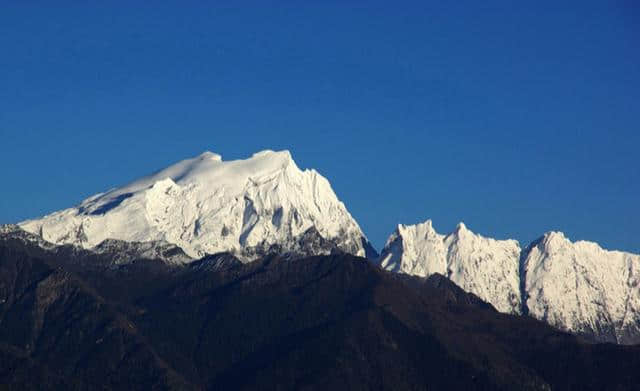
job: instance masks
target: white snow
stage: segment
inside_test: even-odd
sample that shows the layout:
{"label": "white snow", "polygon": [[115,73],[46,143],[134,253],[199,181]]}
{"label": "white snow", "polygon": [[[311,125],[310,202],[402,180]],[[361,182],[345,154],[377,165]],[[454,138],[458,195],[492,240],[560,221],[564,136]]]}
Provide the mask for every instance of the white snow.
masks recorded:
{"label": "white snow", "polygon": [[384,269],[425,277],[437,273],[446,276],[466,291],[472,292],[484,300],[494,305],[499,311],[511,313],[520,313],[519,279],[518,275],[520,247],[516,240],[494,240],[473,233],[461,222],[450,235],[443,235],[436,232],[430,219],[423,223],[409,226],[399,225],[387,242],[378,261]]}
{"label": "white snow", "polygon": [[[51,243],[79,245],[86,248],[94,248],[107,239],[154,244],[142,248],[148,253],[159,254],[168,248],[165,243],[177,245],[191,258],[196,259],[208,254],[231,252],[243,261],[250,261],[275,244],[283,252],[301,249],[297,239],[311,228],[346,252],[365,257],[366,238],[357,223],[338,199],[327,180],[314,170],[299,170],[288,151],[265,150],[244,160],[224,161],[219,154],[208,152],[180,162],[121,187],[90,197],[75,207],[56,212],[42,218],[21,222],[19,226]],[[473,233],[462,222],[448,235],[439,234],[429,220],[418,225],[398,225],[388,240],[377,262],[385,269],[425,277],[438,272],[506,313],[525,313],[568,331],[596,335],[599,339],[622,343],[640,342],[640,255],[602,249],[598,244],[584,241],[572,242],[559,232],[550,232],[523,250],[516,240],[496,240]],[[330,247],[314,244],[309,246],[312,252],[330,252]]]}
{"label": "white snow", "polygon": [[39,219],[25,221],[19,224],[26,231],[38,234],[48,241],[59,244],[69,243],[92,248],[106,239],[142,242],[163,241],[180,246],[191,258],[198,258],[207,254],[228,251],[247,261],[256,255],[250,248],[263,248],[276,243],[287,249],[293,239],[313,226],[324,238],[333,241],[343,250],[361,256],[366,254],[362,243],[366,239],[359,226],[336,196],[328,181],[314,170],[300,170],[288,151],[265,150],[245,160],[223,161],[221,155],[210,152],[179,162],[153,174],[134,181],[124,186],[90,197],[75,207],[56,212]]}
{"label": "white snow", "polygon": [[603,339],[613,342],[626,342],[629,334],[637,332],[640,324],[640,255],[616,251],[603,250],[597,243],[584,241],[572,242],[559,232],[549,232],[531,246],[524,259],[524,267],[529,314],[550,324],[572,332],[603,335]]}
{"label": "white snow", "polygon": [[400,225],[390,237],[378,260],[381,266],[387,270],[425,277],[435,273],[443,274],[464,289],[477,295],[500,311],[510,313],[527,313],[558,328],[576,333],[595,336],[598,340],[622,343],[640,343],[640,255],[603,249],[596,243],[584,241],[572,242],[559,232],[549,232],[522,251],[517,241],[488,239],[473,233],[462,223],[449,235],[438,234],[433,228],[431,220],[411,226]]}

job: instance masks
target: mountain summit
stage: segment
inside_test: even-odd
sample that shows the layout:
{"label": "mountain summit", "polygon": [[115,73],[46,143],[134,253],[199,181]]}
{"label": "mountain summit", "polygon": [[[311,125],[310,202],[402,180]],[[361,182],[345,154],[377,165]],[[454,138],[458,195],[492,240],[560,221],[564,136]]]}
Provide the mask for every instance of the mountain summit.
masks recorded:
{"label": "mountain summit", "polygon": [[[356,255],[373,257],[375,253],[359,226],[333,191],[328,181],[316,171],[299,169],[289,152],[264,150],[244,160],[223,161],[221,155],[207,151],[196,157],[182,161],[126,185],[88,198],[75,207],[56,212],[39,219],[25,221],[19,224],[25,230],[39,235],[46,240],[58,244],[68,243],[93,248],[108,239],[138,242],[165,242],[179,246],[192,258],[199,258],[207,254],[226,252],[232,253],[244,261],[250,261],[277,247],[278,252],[306,251],[300,240],[315,234],[314,243],[309,252],[334,248]],[[317,240],[327,241],[332,245],[318,246]]]}
{"label": "mountain summit", "polygon": [[399,225],[389,238],[378,260],[379,264],[385,269],[422,277],[427,277],[436,273],[446,276],[462,288],[477,295],[484,300],[494,305],[499,311],[516,314],[520,313],[521,303],[520,298],[518,269],[520,253],[520,246],[516,240],[497,240],[483,237],[470,231],[463,223],[459,223],[454,231],[447,235],[439,234],[433,227],[431,219],[423,223],[414,225]]}
{"label": "mountain summit", "polygon": [[582,241],[572,242],[560,232],[549,232],[523,249],[516,240],[495,240],[473,233],[462,222],[448,235],[438,234],[433,227],[431,220],[415,225],[399,225],[389,238],[377,261],[383,269],[426,278],[436,273],[447,277],[465,290],[490,303],[501,312],[527,315],[544,321],[555,327],[600,341],[627,344],[640,344],[640,255],[617,251],[609,251],[592,242]]}

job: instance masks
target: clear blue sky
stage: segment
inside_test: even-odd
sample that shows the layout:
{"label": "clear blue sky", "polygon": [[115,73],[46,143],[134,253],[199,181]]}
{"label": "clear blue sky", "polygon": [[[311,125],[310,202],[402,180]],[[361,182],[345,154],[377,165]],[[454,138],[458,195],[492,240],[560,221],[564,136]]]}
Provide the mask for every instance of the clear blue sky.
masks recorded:
{"label": "clear blue sky", "polygon": [[448,232],[462,219],[474,232],[529,242],[548,230],[562,230],[573,239],[595,240],[606,246],[640,253],[640,8],[635,1],[515,2],[473,1],[425,2],[324,1],[246,3],[239,9],[234,2],[163,2],[152,7],[130,6],[138,2],[55,2],[2,1],[0,16],[0,222],[14,222],[70,206],[86,197],[209,149],[228,159],[241,158],[265,148],[290,150],[299,166],[316,168],[327,178],[378,249],[397,223],[415,223],[431,217],[438,231]]}

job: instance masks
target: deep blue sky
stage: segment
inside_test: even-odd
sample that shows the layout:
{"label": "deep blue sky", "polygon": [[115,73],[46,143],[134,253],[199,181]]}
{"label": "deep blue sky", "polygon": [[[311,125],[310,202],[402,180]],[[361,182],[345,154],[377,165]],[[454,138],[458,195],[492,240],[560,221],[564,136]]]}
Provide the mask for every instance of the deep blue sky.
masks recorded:
{"label": "deep blue sky", "polygon": [[99,2],[42,2],[2,2],[0,17],[0,222],[15,222],[75,204],[86,197],[209,149],[228,159],[241,158],[265,148],[290,150],[299,166],[316,168],[327,178],[378,249],[397,223],[415,223],[431,217],[437,230],[447,233],[462,219],[473,231],[501,238],[513,237],[527,243],[549,229],[565,231],[570,238],[599,241],[605,247],[640,252],[640,7],[633,1],[526,2],[488,2],[473,1],[427,2],[322,1],[244,3],[242,10],[230,3],[163,2],[153,7],[131,7],[132,1],[106,7]]}

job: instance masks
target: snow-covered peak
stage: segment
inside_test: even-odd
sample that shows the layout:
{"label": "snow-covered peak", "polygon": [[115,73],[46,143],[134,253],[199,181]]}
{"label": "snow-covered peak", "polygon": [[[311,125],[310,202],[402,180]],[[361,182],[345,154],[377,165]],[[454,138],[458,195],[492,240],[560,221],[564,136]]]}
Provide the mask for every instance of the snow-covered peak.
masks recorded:
{"label": "snow-covered peak", "polygon": [[334,243],[343,251],[364,256],[371,247],[358,225],[335,194],[328,181],[314,170],[299,170],[289,151],[266,150],[254,154],[248,159],[224,161],[221,155],[208,151],[116,188],[89,198],[76,207],[54,213],[43,218],[20,223],[21,227],[55,243],[72,243],[92,248],[106,239],[114,239],[139,242],[162,241],[177,245],[193,258],[220,252],[230,252],[244,260],[249,260],[274,245],[286,251],[298,237],[312,227],[325,239]]}
{"label": "snow-covered peak", "polygon": [[206,151],[199,155],[200,160],[205,160],[222,161],[222,156],[219,154],[210,151]]}
{"label": "snow-covered peak", "polygon": [[408,225],[398,224],[396,229],[392,235],[387,242],[393,238],[398,236],[416,238],[428,238],[438,234],[433,227],[431,219],[424,222],[413,225]]}
{"label": "snow-covered peak", "polygon": [[561,329],[590,336],[602,341],[625,343],[640,343],[640,255],[604,249],[596,243],[587,241],[572,242],[563,232],[553,231],[547,232],[522,251],[516,240],[494,240],[474,233],[461,222],[448,236],[437,234],[429,220],[424,223],[411,226],[399,225],[387,242],[378,261],[384,269],[420,276],[427,276],[436,273],[446,276],[467,291],[475,294],[504,312],[528,314]]}
{"label": "snow-covered peak", "polygon": [[566,240],[567,238],[566,236],[563,232],[559,231],[548,231],[547,233],[546,231],[542,237],[546,240],[554,240],[552,239],[561,240]]}
{"label": "snow-covered peak", "polygon": [[400,225],[390,237],[377,262],[385,269],[425,277],[438,273],[446,276],[464,289],[475,294],[494,305],[499,310],[505,312],[518,313],[520,309],[518,272],[520,247],[516,240],[497,240],[486,238],[471,231],[462,223],[458,224],[454,231],[447,235],[440,234],[434,229],[431,219],[423,223],[412,225]]}
{"label": "snow-covered peak", "polygon": [[467,228],[464,222],[459,222],[456,226],[455,232],[458,232],[456,233],[467,231]]}
{"label": "snow-covered peak", "polygon": [[260,151],[253,154],[251,158],[256,158],[265,157],[273,159],[274,158],[285,159],[283,160],[293,161],[290,151],[286,150],[276,151],[267,149],[267,150]]}
{"label": "snow-covered peak", "polygon": [[417,261],[433,254],[441,254],[444,250],[441,245],[444,236],[439,234],[434,230],[431,220],[428,220],[423,223],[412,225],[407,225],[399,224],[387,241],[383,251],[378,259],[378,263],[385,269],[398,272],[403,272],[414,275],[422,276],[426,276],[436,273],[444,274],[444,263],[437,260],[427,263]]}
{"label": "snow-covered peak", "polygon": [[459,222],[456,226],[454,230],[448,235],[446,235],[452,239],[450,240],[455,240],[461,238],[469,236],[471,237],[475,236],[479,236],[474,233],[468,229],[466,225],[462,222]]}
{"label": "snow-covered peak", "polygon": [[538,246],[543,247],[550,251],[558,250],[571,244],[571,243],[563,233],[558,231],[549,231],[544,234],[540,239],[536,241]]}
{"label": "snow-covered peak", "polygon": [[138,192],[152,186],[157,182],[170,179],[177,185],[186,186],[194,184],[219,188],[223,187],[229,191],[239,191],[249,179],[258,179],[285,172],[289,168],[287,174],[298,175],[302,174],[287,150],[278,152],[266,150],[253,154],[250,158],[242,160],[223,161],[221,155],[207,151],[194,158],[187,159],[179,162],[148,176],[136,180],[124,186],[110,191],[100,196],[100,199],[113,199],[124,194],[128,194]]}
{"label": "snow-covered peak", "polygon": [[523,271],[524,285],[527,293],[526,306],[530,315],[545,321],[559,328],[578,333],[592,335],[601,340],[625,343],[640,341],[640,292],[638,288],[640,281],[640,255],[617,251],[607,251],[594,242],[582,241],[573,242],[559,232],[549,232],[533,243],[523,254]]}

